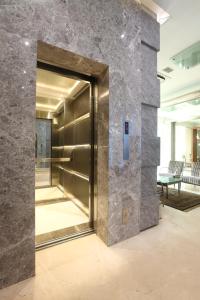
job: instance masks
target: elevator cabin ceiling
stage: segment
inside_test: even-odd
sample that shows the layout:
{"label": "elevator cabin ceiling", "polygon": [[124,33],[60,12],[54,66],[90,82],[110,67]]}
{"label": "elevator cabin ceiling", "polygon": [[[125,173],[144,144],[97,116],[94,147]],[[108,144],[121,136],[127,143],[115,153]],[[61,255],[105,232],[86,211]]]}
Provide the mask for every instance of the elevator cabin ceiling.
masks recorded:
{"label": "elevator cabin ceiling", "polygon": [[80,91],[84,89],[89,83],[85,81],[81,80],[81,81],[70,78],[42,69],[37,68],[37,73],[36,96],[37,99],[36,104],[36,110],[50,112],[54,113],[59,111],[63,104],[66,99],[72,100],[76,98]]}

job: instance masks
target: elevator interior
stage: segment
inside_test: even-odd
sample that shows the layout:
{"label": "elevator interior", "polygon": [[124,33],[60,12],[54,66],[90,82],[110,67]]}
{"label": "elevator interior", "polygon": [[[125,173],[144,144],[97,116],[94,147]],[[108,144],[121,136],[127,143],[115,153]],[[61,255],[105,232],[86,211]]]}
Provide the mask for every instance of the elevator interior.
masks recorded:
{"label": "elevator interior", "polygon": [[86,232],[92,229],[92,213],[93,165],[93,110],[92,84],[78,75],[71,75],[71,73],[43,63],[38,63],[37,71],[36,94],[36,119],[35,170],[35,192],[36,214],[36,246],[42,245],[54,242],[67,237]]}

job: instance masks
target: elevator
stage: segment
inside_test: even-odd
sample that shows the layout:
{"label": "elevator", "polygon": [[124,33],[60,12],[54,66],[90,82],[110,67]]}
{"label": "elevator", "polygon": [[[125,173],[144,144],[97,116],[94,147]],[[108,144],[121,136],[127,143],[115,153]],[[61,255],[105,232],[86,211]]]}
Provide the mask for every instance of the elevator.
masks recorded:
{"label": "elevator", "polygon": [[80,74],[41,62],[38,62],[37,69],[36,92],[36,113],[35,158],[35,211],[36,233],[36,248],[45,247],[52,244],[93,231],[93,225],[94,207],[93,203],[94,193],[94,144],[95,136],[94,119],[95,115],[94,111],[94,79],[89,76]]}

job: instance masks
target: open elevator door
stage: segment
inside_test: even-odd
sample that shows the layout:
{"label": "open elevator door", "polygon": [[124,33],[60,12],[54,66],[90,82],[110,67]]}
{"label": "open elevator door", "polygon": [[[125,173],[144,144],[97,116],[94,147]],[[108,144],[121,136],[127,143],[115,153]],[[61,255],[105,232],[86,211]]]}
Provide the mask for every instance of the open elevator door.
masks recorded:
{"label": "open elevator door", "polygon": [[93,217],[94,163],[94,123],[93,80],[88,76],[82,75],[53,66],[38,62],[37,72],[36,95],[36,162],[35,166],[36,178],[35,203],[36,205],[36,247],[40,248],[78,235],[87,233],[93,230]]}

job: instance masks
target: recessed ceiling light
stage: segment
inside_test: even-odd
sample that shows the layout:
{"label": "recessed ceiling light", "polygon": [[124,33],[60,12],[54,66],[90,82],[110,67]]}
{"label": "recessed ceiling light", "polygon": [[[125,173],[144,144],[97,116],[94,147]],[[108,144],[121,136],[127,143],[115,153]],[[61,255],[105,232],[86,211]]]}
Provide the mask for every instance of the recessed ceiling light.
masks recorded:
{"label": "recessed ceiling light", "polygon": [[121,35],[122,40],[125,36],[125,34],[121,34]]}
{"label": "recessed ceiling light", "polygon": [[162,70],[163,71],[167,73],[170,73],[175,70],[171,69],[173,68],[167,67]]}
{"label": "recessed ceiling light", "polygon": [[27,73],[25,69],[23,72],[25,75]]}
{"label": "recessed ceiling light", "polygon": [[24,43],[27,47],[28,46],[30,45],[29,41],[25,41]]}

